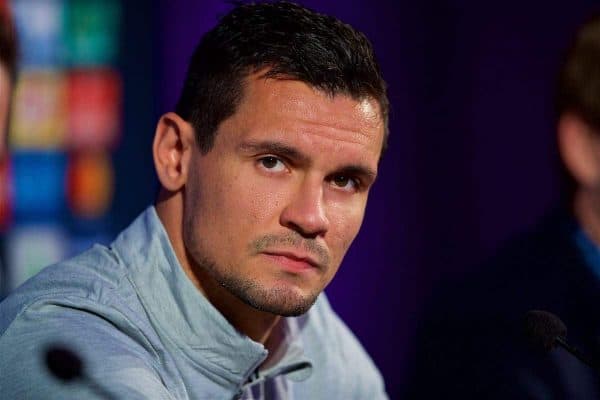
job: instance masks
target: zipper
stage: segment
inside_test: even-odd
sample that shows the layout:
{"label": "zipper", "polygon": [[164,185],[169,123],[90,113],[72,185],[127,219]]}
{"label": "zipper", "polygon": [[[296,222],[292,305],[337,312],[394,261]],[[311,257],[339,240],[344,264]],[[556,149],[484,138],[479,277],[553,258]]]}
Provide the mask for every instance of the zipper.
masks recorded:
{"label": "zipper", "polygon": [[242,396],[245,389],[248,385],[248,381],[249,381],[252,374],[257,375],[250,382],[254,382],[258,380],[259,374],[258,367],[263,363],[267,356],[266,354],[255,362],[245,375],[243,377],[242,382],[239,386],[237,391],[234,395],[232,400],[239,400]]}

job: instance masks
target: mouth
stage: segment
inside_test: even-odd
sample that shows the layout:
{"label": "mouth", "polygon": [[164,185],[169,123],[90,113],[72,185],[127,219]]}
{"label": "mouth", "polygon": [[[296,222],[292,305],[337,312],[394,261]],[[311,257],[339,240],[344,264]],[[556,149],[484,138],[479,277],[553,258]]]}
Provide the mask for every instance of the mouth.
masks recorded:
{"label": "mouth", "polygon": [[260,253],[269,258],[273,261],[279,264],[284,268],[294,272],[308,270],[322,269],[322,265],[315,257],[308,254],[304,254],[288,251],[267,251]]}

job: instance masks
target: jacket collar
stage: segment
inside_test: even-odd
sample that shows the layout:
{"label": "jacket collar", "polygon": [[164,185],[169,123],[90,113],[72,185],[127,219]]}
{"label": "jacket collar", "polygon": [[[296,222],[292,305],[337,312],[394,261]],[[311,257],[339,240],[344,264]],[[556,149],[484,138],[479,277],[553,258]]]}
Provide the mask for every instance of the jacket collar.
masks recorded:
{"label": "jacket collar", "polygon": [[[226,386],[237,386],[246,381],[248,377],[267,357],[267,351],[263,345],[238,332],[202,294],[187,277],[176,256],[166,232],[153,206],[149,206],[115,241],[113,247],[130,270],[130,278],[149,316],[150,320],[161,339],[171,343],[169,347],[178,349],[215,381]],[[270,372],[286,366],[305,365],[298,325],[295,318],[284,318],[284,337],[282,346],[274,357],[274,363],[265,372]],[[310,362],[306,367],[291,373],[289,377],[294,377],[298,380],[306,379],[310,374]]]}

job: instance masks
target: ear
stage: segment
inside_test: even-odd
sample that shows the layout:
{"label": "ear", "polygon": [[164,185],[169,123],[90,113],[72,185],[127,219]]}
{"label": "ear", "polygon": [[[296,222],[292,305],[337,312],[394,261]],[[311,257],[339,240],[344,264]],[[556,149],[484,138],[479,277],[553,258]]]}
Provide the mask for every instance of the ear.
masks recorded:
{"label": "ear", "polygon": [[191,157],[195,144],[194,129],[189,123],[174,113],[170,112],[162,116],[159,121],[156,130],[153,145],[153,157],[158,178],[164,188],[172,192],[177,191],[183,187],[187,180]]}
{"label": "ear", "polygon": [[565,166],[580,186],[584,188],[592,188],[600,186],[600,134],[596,132],[584,121],[578,115],[568,112],[560,116],[558,124],[558,140],[559,150]]}

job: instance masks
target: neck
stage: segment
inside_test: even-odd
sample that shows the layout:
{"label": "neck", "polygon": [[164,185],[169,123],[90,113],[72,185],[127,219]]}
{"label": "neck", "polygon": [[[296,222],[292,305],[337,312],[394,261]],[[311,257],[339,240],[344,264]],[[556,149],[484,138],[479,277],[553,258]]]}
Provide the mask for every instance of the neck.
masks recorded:
{"label": "neck", "polygon": [[579,189],[575,195],[574,202],[574,212],[577,220],[587,235],[596,245],[600,246],[600,210],[598,204],[599,199],[597,194],[593,193],[589,190]]}
{"label": "neck", "polygon": [[225,288],[213,279],[207,271],[201,267],[193,265],[191,272],[199,284],[197,287],[205,296],[237,330],[245,334],[251,339],[264,345],[270,350],[268,345],[269,339],[275,328],[280,320],[279,316],[258,310],[253,307],[248,305],[232,294]]}
{"label": "neck", "polygon": [[269,339],[272,333],[276,331],[280,317],[276,315],[258,310],[244,303],[212,278],[206,269],[194,262],[186,248],[183,238],[183,197],[181,192],[167,192],[162,188],[155,206],[156,211],[166,231],[177,258],[185,273],[195,286],[228,321],[239,331],[243,333],[253,340],[266,346],[270,353],[277,341]]}

